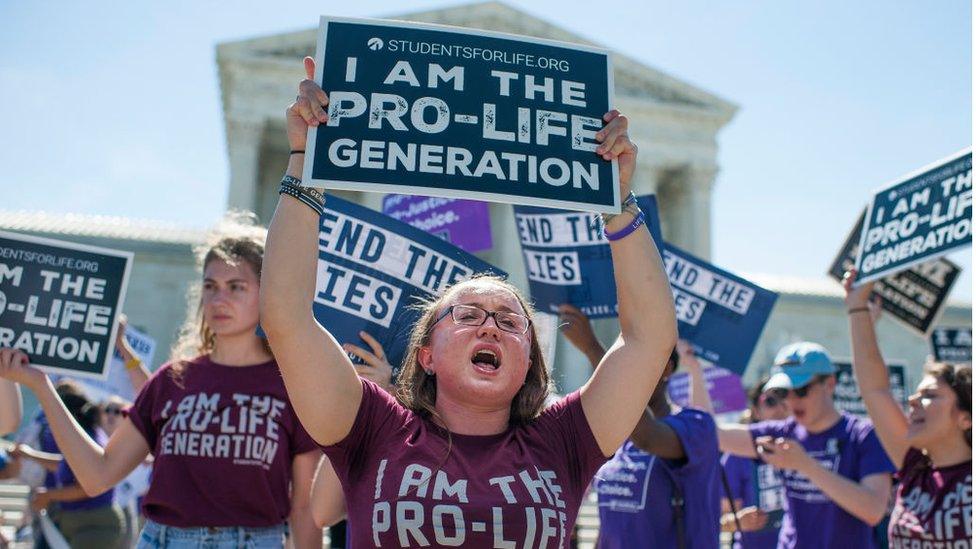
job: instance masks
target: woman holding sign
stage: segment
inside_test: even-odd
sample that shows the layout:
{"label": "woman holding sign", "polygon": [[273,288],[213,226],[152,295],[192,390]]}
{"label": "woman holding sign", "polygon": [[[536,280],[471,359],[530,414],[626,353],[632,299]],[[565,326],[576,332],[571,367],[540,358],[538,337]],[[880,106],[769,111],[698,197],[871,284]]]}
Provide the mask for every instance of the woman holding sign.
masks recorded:
{"label": "woman holding sign", "polygon": [[152,452],[155,459],[151,482],[142,507],[148,520],[140,536],[139,547],[283,547],[287,523],[295,547],[321,547],[322,534],[312,521],[307,498],[320,452],[300,424],[286,394],[278,369],[265,339],[257,335],[259,290],[265,231],[247,220],[229,219],[214,233],[198,255],[203,278],[199,293],[191,292],[190,313],[170,362],[159,369],[143,387],[127,415],[102,450],[69,416],[46,375],[29,364],[27,355],[14,349],[0,349],[0,376],[22,383],[36,394],[60,448],[84,491],[98,495],[122,480]]}
{"label": "woman holding sign", "polygon": [[854,288],[855,271],[850,270],[844,278],[853,349],[853,367],[860,392],[881,443],[898,470],[896,498],[889,524],[888,536],[891,547],[939,546],[944,547],[971,547],[972,450],[971,445],[972,419],[972,365],[930,364],[925,367],[925,374],[909,401],[910,412],[907,417],[891,393],[888,372],[878,345],[872,317],[872,282]]}
{"label": "woman holding sign", "polygon": [[[344,489],[352,544],[391,547],[425,546],[506,547],[521,545],[566,547],[583,493],[597,468],[626,439],[639,418],[676,341],[674,307],[662,261],[635,205],[629,203],[624,213],[606,218],[616,277],[622,332],[586,386],[543,411],[551,385],[528,305],[518,289],[503,280],[482,277],[456,284],[426,306],[414,328],[398,383],[398,400],[367,380],[360,379],[344,350],[312,316],[311,302],[315,289],[321,195],[299,186],[307,128],[327,122],[328,95],[313,81],[314,61],[305,58],[307,76],[287,114],[288,136],[293,152],[270,231],[261,293],[262,323],[279,363],[291,399],[309,434],[323,446]],[[606,115],[596,155],[619,162],[621,194],[626,196],[635,165],[636,148],[627,136],[627,120],[614,110]]]}

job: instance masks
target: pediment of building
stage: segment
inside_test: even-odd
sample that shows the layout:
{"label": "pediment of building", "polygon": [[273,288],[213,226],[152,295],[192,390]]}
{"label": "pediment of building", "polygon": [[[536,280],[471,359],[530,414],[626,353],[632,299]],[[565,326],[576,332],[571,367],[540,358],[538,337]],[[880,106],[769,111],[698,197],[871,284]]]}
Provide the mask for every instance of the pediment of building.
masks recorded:
{"label": "pediment of building", "polygon": [[[732,118],[737,108],[734,104],[654,68],[619,53],[613,53],[615,87],[618,97],[660,107],[674,107],[686,111],[693,111],[713,117],[722,125]],[[504,3],[492,1],[421,12],[392,15],[388,18],[467,27],[590,45],[600,46],[581,36]],[[264,62],[271,67],[281,62],[293,67],[295,60],[314,53],[317,30],[300,31],[225,43],[218,46],[218,59],[222,66],[238,61]]]}

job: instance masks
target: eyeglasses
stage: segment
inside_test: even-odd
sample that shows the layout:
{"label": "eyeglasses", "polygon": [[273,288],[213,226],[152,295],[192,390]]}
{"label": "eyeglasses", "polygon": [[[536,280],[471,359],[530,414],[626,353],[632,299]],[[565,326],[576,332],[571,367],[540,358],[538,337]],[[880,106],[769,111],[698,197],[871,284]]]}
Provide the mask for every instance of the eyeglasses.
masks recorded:
{"label": "eyeglasses", "polygon": [[112,416],[119,416],[123,415],[123,411],[119,408],[115,407],[108,407],[104,409],[105,413]]}
{"label": "eyeglasses", "polygon": [[451,306],[446,310],[435,320],[435,324],[450,314],[455,324],[470,326],[482,326],[489,317],[493,317],[498,328],[507,332],[521,335],[526,333],[532,321],[522,314],[506,311],[488,311],[477,306],[456,304]]}

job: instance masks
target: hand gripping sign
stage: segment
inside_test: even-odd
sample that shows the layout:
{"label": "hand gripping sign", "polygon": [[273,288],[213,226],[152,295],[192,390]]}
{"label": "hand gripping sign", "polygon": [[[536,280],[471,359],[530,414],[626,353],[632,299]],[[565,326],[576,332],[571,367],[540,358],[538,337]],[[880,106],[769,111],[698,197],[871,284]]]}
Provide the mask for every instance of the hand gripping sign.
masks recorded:
{"label": "hand gripping sign", "polygon": [[880,190],[873,196],[860,239],[860,248],[857,262],[859,283],[877,279],[891,273],[899,272],[917,263],[937,258],[957,249],[971,246],[972,220],[972,149],[967,149],[947,158],[925,167],[902,178]]}
{"label": "hand gripping sign", "polygon": [[[609,245],[604,235],[602,226],[597,216],[579,212],[527,206],[515,206],[514,211],[531,297],[540,311],[558,314],[560,304],[568,303],[574,305],[590,318],[617,317],[617,297]],[[638,205],[645,214],[645,222],[658,246],[663,244],[658,218],[656,198],[652,195],[638,197]]]}
{"label": "hand gripping sign", "polygon": [[476,274],[487,273],[505,277],[506,273],[439,238],[380,213],[330,195],[320,220],[318,269],[313,306],[314,317],[342,344],[351,343],[363,346],[358,332],[366,331],[381,344],[392,367],[398,370],[404,356],[410,332],[421,312],[413,306],[418,299],[438,295],[453,283],[467,279]]}
{"label": "hand gripping sign", "polygon": [[322,17],[316,54],[316,80],[329,96],[328,123],[309,129],[303,177],[306,185],[352,190],[465,198],[612,213],[620,210],[617,164],[597,157],[595,137],[612,98],[612,68],[607,50],[590,47],[485,31],[403,22]]}
{"label": "hand gripping sign", "polygon": [[132,253],[0,231],[0,347],[12,347],[28,353],[32,363],[52,373],[104,379],[113,354],[117,327],[116,318],[122,307],[132,260]]}
{"label": "hand gripping sign", "polygon": [[[943,256],[932,260],[915,264],[901,271],[889,274],[875,281],[873,294],[880,297],[882,308],[911,330],[924,337],[929,333],[941,315],[953,286],[961,271],[960,267]],[[828,275],[838,281],[842,281],[845,272],[854,266],[859,252],[858,238],[861,236],[864,220],[863,212],[828,271]]]}

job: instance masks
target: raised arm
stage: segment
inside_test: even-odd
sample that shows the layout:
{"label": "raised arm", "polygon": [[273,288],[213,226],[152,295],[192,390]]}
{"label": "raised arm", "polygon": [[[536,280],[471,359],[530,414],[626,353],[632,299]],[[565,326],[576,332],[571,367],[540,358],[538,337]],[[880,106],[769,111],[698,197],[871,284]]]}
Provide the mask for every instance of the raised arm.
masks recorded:
{"label": "raised arm", "polygon": [[22,420],[22,399],[20,390],[16,383],[4,379],[0,379],[0,435],[4,435],[15,432],[19,427]]}
{"label": "raised arm", "polygon": [[679,364],[687,369],[689,376],[689,406],[705,411],[710,415],[714,415],[714,407],[708,389],[708,387],[701,364],[695,355],[693,349],[689,343],[683,340],[679,340],[677,347],[680,360]]}
{"label": "raised arm", "polygon": [[[315,320],[311,309],[315,290],[318,254],[319,217],[309,206],[287,195],[282,195],[269,228],[262,271],[260,308],[261,324],[267,336],[282,374],[289,397],[308,433],[321,445],[333,444],[345,438],[352,426],[362,398],[362,387],[352,363],[335,338]],[[292,150],[304,150],[308,125],[315,126],[327,120],[323,107],[328,101],[325,94],[314,81],[314,62],[308,56],[304,61],[308,78],[300,84],[298,100],[287,109],[288,137]],[[289,157],[287,175],[298,178],[302,175],[303,154],[294,154]]]}
{"label": "raised arm", "polygon": [[655,417],[648,406],[644,411],[630,437],[635,446],[648,453],[666,459],[682,459],[686,457],[686,453],[680,439],[675,431],[666,423]]}
{"label": "raised arm", "polygon": [[853,354],[852,363],[854,374],[867,411],[874,425],[875,431],[889,458],[899,470],[909,446],[906,441],[909,422],[903,410],[891,393],[889,375],[879,348],[869,304],[872,295],[873,283],[868,283],[856,288],[852,286],[857,271],[852,270],[845,274],[844,285],[846,292],[845,303],[848,313]]}
{"label": "raised arm", "polygon": [[[647,405],[647,401],[659,379],[677,339],[677,330],[674,305],[669,282],[658,250],[648,230],[643,228],[610,243],[617,293],[621,333],[581,391],[581,400],[584,412],[595,437],[605,455],[611,455],[630,434]],[[636,165],[637,149],[627,135],[627,119],[614,110],[603,118],[608,124],[595,135],[601,144],[596,150],[605,160],[618,159],[621,197],[630,192],[630,181]],[[625,212],[607,222],[607,231],[611,233],[621,231],[635,220],[633,214]]]}
{"label": "raised arm", "polygon": [[[638,448],[656,456],[669,459],[680,459],[686,456],[679,438],[672,428],[655,417],[649,407],[646,406],[629,438]],[[563,304],[560,308],[561,331],[570,343],[585,355],[595,370],[606,352],[597,339],[587,316],[577,308],[569,304]]]}
{"label": "raised arm", "polygon": [[101,447],[84,432],[62,403],[48,377],[38,369],[29,364],[28,356],[19,350],[5,348],[0,350],[0,377],[20,383],[34,392],[47,418],[50,427],[61,452],[85,492],[90,495],[100,494],[119,482],[147,457],[149,448],[145,440],[129,419],[125,419],[110,439],[105,448]]}
{"label": "raised arm", "polygon": [[128,325],[126,315],[119,315],[118,326],[116,341],[116,348],[121,356],[129,379],[133,388],[134,394],[138,394],[149,379],[150,373],[147,367],[138,357],[126,338],[125,333]]}

